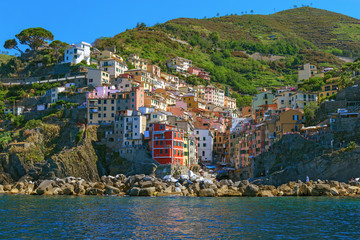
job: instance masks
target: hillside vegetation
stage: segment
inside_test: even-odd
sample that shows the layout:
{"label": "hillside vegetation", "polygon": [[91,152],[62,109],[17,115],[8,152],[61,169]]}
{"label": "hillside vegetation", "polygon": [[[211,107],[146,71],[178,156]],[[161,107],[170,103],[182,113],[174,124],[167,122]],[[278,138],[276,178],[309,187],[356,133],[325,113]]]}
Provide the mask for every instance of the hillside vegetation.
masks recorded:
{"label": "hillside vegetation", "polygon": [[[166,59],[177,56],[191,59],[196,66],[202,67],[211,72],[213,82],[221,86],[227,85],[231,86],[232,90],[244,94],[253,94],[257,92],[257,87],[272,87],[295,84],[297,79],[297,67],[303,63],[310,62],[322,66],[340,67],[345,63],[334,55],[348,56],[353,57],[359,55],[360,47],[358,36],[360,36],[359,20],[328,11],[306,7],[289,10],[270,15],[235,15],[204,19],[179,18],[151,27],[146,27],[142,24],[131,30],[126,31],[111,38],[101,38],[96,40],[95,45],[101,49],[105,47],[116,46],[118,53],[125,56],[131,53],[137,53],[162,67],[163,71],[167,71],[164,63]],[[256,52],[263,56],[268,55],[282,56],[279,60],[273,61],[255,60],[248,56]]]}

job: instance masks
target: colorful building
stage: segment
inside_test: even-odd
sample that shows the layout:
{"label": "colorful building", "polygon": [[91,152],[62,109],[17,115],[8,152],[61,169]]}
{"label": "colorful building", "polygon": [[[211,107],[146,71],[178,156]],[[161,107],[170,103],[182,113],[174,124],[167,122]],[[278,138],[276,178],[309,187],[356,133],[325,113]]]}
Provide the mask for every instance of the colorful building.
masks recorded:
{"label": "colorful building", "polygon": [[174,126],[169,125],[161,123],[154,123],[152,125],[151,138],[151,142],[152,156],[154,160],[161,164],[165,164],[184,165],[184,133],[180,131]]}

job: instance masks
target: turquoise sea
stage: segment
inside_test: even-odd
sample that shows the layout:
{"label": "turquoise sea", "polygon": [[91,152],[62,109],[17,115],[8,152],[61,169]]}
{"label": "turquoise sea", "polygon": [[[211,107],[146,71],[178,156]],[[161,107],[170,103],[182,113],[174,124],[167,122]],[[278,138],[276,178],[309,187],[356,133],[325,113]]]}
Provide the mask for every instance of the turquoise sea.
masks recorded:
{"label": "turquoise sea", "polygon": [[29,196],[1,195],[0,200],[0,239],[146,239],[360,239],[360,198],[294,197],[272,198],[197,198],[175,197],[142,198],[124,197],[99,197],[83,196],[79,197],[59,196],[50,197],[40,196]]}

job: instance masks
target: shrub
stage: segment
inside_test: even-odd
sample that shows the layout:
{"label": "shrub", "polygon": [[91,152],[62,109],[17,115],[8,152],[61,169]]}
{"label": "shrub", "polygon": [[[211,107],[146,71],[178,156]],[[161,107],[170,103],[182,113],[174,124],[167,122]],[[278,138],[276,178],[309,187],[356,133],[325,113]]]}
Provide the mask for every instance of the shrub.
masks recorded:
{"label": "shrub", "polygon": [[29,129],[29,130],[37,128],[41,126],[42,122],[41,120],[37,120],[33,119],[29,121],[25,124],[25,129]]}
{"label": "shrub", "polygon": [[78,143],[82,140],[83,134],[84,132],[81,128],[77,134],[76,134],[75,138],[75,142]]}
{"label": "shrub", "polygon": [[356,149],[357,145],[354,141],[350,141],[347,147],[346,146],[346,151],[352,151]]}

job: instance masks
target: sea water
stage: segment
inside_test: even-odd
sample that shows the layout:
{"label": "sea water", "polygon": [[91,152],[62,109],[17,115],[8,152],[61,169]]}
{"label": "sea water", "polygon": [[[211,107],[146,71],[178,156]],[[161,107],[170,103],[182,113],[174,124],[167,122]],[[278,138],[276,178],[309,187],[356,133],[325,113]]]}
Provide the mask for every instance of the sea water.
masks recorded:
{"label": "sea water", "polygon": [[155,198],[100,196],[96,197],[88,196],[75,197],[63,196],[36,196],[0,195],[0,239],[125,239],[193,239],[360,239],[360,198],[314,197],[239,198],[201,198],[179,197],[159,197]]}

